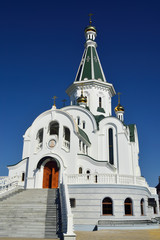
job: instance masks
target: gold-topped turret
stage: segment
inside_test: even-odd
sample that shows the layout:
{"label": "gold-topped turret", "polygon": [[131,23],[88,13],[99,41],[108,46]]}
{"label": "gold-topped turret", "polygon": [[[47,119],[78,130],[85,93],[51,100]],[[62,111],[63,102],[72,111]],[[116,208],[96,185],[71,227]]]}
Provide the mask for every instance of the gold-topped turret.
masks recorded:
{"label": "gold-topped turret", "polygon": [[96,28],[90,24],[92,24],[91,16],[94,14],[90,13],[89,16],[89,27],[88,25],[85,29],[85,33],[89,31],[91,31],[96,32]]}
{"label": "gold-topped turret", "polygon": [[124,108],[120,103],[120,97],[121,93],[119,92],[117,93],[118,97],[118,104],[115,108],[115,112],[121,111],[124,112]]}
{"label": "gold-topped turret", "polygon": [[77,102],[79,104],[83,103],[86,104],[87,102],[87,96],[86,98],[83,94],[83,84],[80,85],[82,85],[81,90],[81,95],[82,96],[78,97]]}

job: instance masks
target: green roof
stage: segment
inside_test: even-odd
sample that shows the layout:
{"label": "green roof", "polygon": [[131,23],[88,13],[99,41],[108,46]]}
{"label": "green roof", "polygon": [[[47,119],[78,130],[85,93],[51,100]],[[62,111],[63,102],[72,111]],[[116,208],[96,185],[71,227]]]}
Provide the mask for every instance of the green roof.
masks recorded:
{"label": "green roof", "polygon": [[98,107],[97,110],[99,112],[105,113],[105,112],[104,108]]}
{"label": "green roof", "polygon": [[135,142],[135,135],[134,130],[135,126],[134,128],[135,125],[133,124],[129,124],[131,125],[128,125],[130,133],[130,142]]}
{"label": "green roof", "polygon": [[100,69],[100,64],[98,58],[95,48],[93,46],[92,50],[93,54],[93,58],[94,70],[94,78],[98,80],[98,79],[102,79],[100,80],[104,81],[101,68]]}
{"label": "green roof", "polygon": [[76,77],[75,81],[84,81],[84,79],[92,80],[93,79],[99,80],[105,82],[103,81],[107,81],[104,79],[104,75],[99,58],[97,53],[96,48],[95,46],[89,46],[85,49],[79,68]]}
{"label": "green roof", "polygon": [[84,78],[85,78],[91,79],[92,78],[91,73],[91,47],[88,47],[86,55],[85,60],[83,71],[83,73],[81,79],[84,80]]}
{"label": "green roof", "polygon": [[102,115],[93,115],[95,119],[97,124],[97,128],[99,129],[99,122],[105,118],[105,116],[101,114]]}
{"label": "green roof", "polygon": [[91,144],[90,140],[89,140],[88,136],[82,129],[78,127],[78,131],[81,136],[90,144]]}

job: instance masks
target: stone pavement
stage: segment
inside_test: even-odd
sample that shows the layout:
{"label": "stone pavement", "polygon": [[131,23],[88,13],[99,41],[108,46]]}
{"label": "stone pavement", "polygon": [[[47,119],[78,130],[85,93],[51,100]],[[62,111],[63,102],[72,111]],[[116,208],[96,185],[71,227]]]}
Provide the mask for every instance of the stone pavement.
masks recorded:
{"label": "stone pavement", "polygon": [[[154,229],[136,230],[103,230],[91,232],[84,232],[76,231],[77,239],[78,240],[119,240],[160,240],[160,228],[158,229]],[[39,240],[43,240],[41,239],[37,239],[33,238],[34,239],[28,238],[7,238],[1,237],[0,240]],[[43,239],[44,240],[52,240],[50,239]],[[58,239],[51,239],[53,240],[57,240]]]}
{"label": "stone pavement", "polygon": [[77,240],[93,240],[91,239],[98,240],[160,240],[160,229],[146,229],[144,230],[103,230],[92,232],[76,232],[77,236]]}

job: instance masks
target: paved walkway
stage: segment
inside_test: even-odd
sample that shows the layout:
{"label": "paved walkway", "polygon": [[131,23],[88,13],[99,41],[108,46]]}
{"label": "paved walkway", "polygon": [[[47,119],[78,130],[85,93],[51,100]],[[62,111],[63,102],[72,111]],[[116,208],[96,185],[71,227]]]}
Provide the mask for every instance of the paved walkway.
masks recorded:
{"label": "paved walkway", "polygon": [[76,232],[77,236],[77,240],[93,240],[91,239],[98,240],[160,240],[160,229],[148,229],[146,230],[103,230],[92,232]]}
{"label": "paved walkway", "polygon": [[[159,229],[155,229],[137,230],[103,230],[91,232],[76,232],[77,238],[77,240],[118,240],[160,240],[160,227]],[[1,237],[0,240],[39,240],[43,240],[41,239],[35,239],[21,238],[7,238]],[[45,240],[51,240],[52,239],[44,239]],[[58,239],[54,239],[56,240]],[[53,239],[52,240],[55,240]]]}

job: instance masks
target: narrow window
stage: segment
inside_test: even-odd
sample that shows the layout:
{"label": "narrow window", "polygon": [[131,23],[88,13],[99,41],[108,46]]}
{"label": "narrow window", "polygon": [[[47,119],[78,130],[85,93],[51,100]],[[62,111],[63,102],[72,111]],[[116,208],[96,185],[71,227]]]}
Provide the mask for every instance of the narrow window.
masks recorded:
{"label": "narrow window", "polygon": [[65,139],[66,141],[70,142],[70,132],[69,128],[64,127],[64,131]]}
{"label": "narrow window", "polygon": [[85,129],[85,122],[83,120],[83,129]]}
{"label": "narrow window", "polygon": [[82,167],[79,167],[79,174],[82,174]]}
{"label": "narrow window", "polygon": [[86,155],[88,155],[88,146],[86,146]]}
{"label": "narrow window", "polygon": [[25,173],[23,171],[22,176],[22,183],[24,181],[25,177]]}
{"label": "narrow window", "polygon": [[80,117],[77,117],[77,125],[80,125]]}
{"label": "narrow window", "polygon": [[111,128],[110,127],[108,131],[109,135],[109,163],[113,165],[114,163],[113,147],[113,129]]}
{"label": "narrow window", "polygon": [[79,140],[79,148],[81,152],[81,140]]}
{"label": "narrow window", "polygon": [[76,206],[76,202],[75,198],[70,198],[70,202],[71,208],[75,208]]}
{"label": "narrow window", "polygon": [[143,217],[144,213],[144,199],[141,199],[140,204],[141,214]]}
{"label": "narrow window", "polygon": [[42,148],[43,140],[43,128],[38,131],[36,139],[37,139],[37,150],[41,149]]}
{"label": "narrow window", "polygon": [[70,147],[70,132],[69,128],[65,127],[64,128],[64,146],[69,149]]}
{"label": "narrow window", "polygon": [[103,98],[99,97],[99,108],[102,108],[102,99]]}
{"label": "narrow window", "polygon": [[98,178],[96,174],[95,176],[95,183],[99,182],[98,181]]}
{"label": "narrow window", "polygon": [[87,173],[87,178],[89,181],[90,175],[90,171],[88,169],[86,173]]}
{"label": "narrow window", "polygon": [[155,205],[153,208],[154,214],[157,214],[157,207]]}
{"label": "narrow window", "polygon": [[49,127],[49,131],[50,135],[57,135],[58,137],[59,133],[59,123],[55,121],[53,122],[51,122]]}
{"label": "narrow window", "polygon": [[85,153],[85,144],[83,142],[83,153]]}
{"label": "narrow window", "polygon": [[125,213],[125,215],[133,215],[132,206],[132,200],[129,198],[127,198],[124,203]]}
{"label": "narrow window", "polygon": [[102,206],[102,214],[105,215],[113,215],[113,205],[112,207],[113,203],[112,205],[112,199],[108,197],[107,197],[103,199]]}

